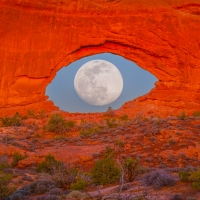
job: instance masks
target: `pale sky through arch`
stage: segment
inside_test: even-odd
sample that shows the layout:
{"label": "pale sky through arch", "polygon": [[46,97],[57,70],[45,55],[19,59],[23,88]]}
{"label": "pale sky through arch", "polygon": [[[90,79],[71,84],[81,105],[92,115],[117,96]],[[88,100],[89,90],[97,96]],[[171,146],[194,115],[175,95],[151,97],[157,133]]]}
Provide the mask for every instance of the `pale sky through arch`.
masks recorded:
{"label": "pale sky through arch", "polygon": [[[127,60],[120,56],[108,53],[104,53],[102,54],[98,54],[91,56],[85,57],[72,63],[68,67],[64,67],[57,72],[56,76],[52,82],[47,86],[46,93],[49,97],[49,99],[53,101],[55,105],[59,107],[62,110],[72,112],[85,112],[83,113],[92,112],[103,112],[107,110],[108,106],[111,106],[114,110],[120,107],[126,102],[148,93],[154,86],[154,84],[157,80],[155,76],[154,76],[149,72],[136,65],[134,62]],[[108,105],[102,106],[96,106],[90,105],[82,100],[76,93],[74,86],[74,78],[77,72],[81,66],[87,62],[96,59],[101,59],[106,60],[114,64],[118,68],[122,75],[124,83],[123,91],[117,100],[112,103]]]}

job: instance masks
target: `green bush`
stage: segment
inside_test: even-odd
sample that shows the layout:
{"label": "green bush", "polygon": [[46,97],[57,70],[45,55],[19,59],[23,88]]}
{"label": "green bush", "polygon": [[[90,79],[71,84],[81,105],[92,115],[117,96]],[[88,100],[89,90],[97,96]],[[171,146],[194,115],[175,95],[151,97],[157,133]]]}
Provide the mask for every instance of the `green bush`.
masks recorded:
{"label": "green bush", "polygon": [[52,115],[51,114],[50,120],[49,120],[47,125],[43,127],[45,128],[43,129],[53,132],[58,133],[62,133],[68,131],[75,126],[76,122],[72,120],[66,121],[64,117],[61,115],[57,113]]}
{"label": "green bush", "polygon": [[179,171],[179,176],[180,180],[184,182],[188,182],[189,180],[190,172],[188,171]]}
{"label": "green bush", "polygon": [[5,173],[1,171],[0,172],[0,199],[3,199],[1,200],[5,199],[14,192],[14,188],[8,187],[8,183],[12,180],[13,176],[10,174]]}
{"label": "green bush", "polygon": [[116,141],[115,139],[114,146],[116,147],[120,147],[120,148],[125,146],[125,142],[123,140],[117,139]]}
{"label": "green bush", "polygon": [[65,132],[67,127],[65,118],[59,114],[56,113],[56,114],[51,115],[50,120],[49,120],[47,125],[43,128],[46,129],[49,131],[57,133],[61,133]]}
{"label": "green bush", "polygon": [[12,191],[13,193],[15,188],[8,187],[8,183],[12,180],[13,176],[10,174],[3,172],[3,169],[8,168],[6,167],[10,167],[8,165],[4,163],[0,163],[0,199],[4,200],[7,197],[12,194]]}
{"label": "green bush", "polygon": [[0,163],[0,171],[2,171],[4,169],[9,167],[9,165],[4,163]]}
{"label": "green bush", "polygon": [[36,167],[36,172],[41,173],[47,173],[51,175],[51,179],[56,183],[57,187],[68,188],[70,183],[71,183],[70,180],[69,173],[68,173],[66,165],[62,161],[58,160],[56,160],[54,156],[50,154],[46,156],[44,161],[38,164],[37,169]]}
{"label": "green bush", "polygon": [[76,123],[76,121],[72,120],[68,120],[70,121],[66,121],[66,126],[70,128],[74,128]]}
{"label": "green bush", "polygon": [[195,111],[193,114],[194,117],[200,117],[200,111]]}
{"label": "green bush", "polygon": [[114,117],[116,115],[114,109],[113,111],[112,107],[108,107],[108,108],[105,114],[103,115],[106,117]]}
{"label": "green bush", "polygon": [[35,110],[27,110],[27,113],[28,117],[33,118],[35,118]]}
{"label": "green bush", "polygon": [[70,189],[73,190],[84,190],[85,189],[87,185],[85,181],[84,180],[79,178],[78,180],[77,178],[77,181],[75,183],[71,184]]}
{"label": "green bush", "polygon": [[16,113],[13,117],[6,116],[5,118],[0,118],[1,124],[1,125],[5,127],[12,126],[20,126],[22,125],[22,121],[23,117],[17,112]]}
{"label": "green bush", "polygon": [[188,117],[185,112],[182,112],[181,114],[177,116],[178,119],[183,120],[184,120]]}
{"label": "green bush", "polygon": [[80,136],[86,137],[93,134],[97,133],[99,130],[97,127],[91,127],[93,128],[83,129],[79,131]]}
{"label": "green bush", "polygon": [[115,118],[107,118],[106,121],[108,127],[110,128],[114,128],[118,126],[118,125]]}
{"label": "green bush", "polygon": [[46,115],[46,110],[42,110],[38,112],[39,119],[40,118],[44,118],[48,115]]}
{"label": "green bush", "polygon": [[27,156],[26,154],[22,155],[19,153],[15,151],[12,157],[13,159],[12,163],[11,164],[12,168],[13,167],[17,166],[19,161],[24,159],[28,157]]}
{"label": "green bush", "polygon": [[198,190],[200,190],[200,169],[199,167],[197,171],[191,171],[190,173],[189,180],[192,181],[192,187]]}
{"label": "green bush", "polygon": [[36,172],[41,173],[39,172],[43,172],[51,174],[53,170],[59,169],[62,165],[63,165],[61,161],[54,159],[56,158],[52,155],[50,154],[46,156],[44,161],[38,164],[37,169],[36,167]]}
{"label": "green bush", "polygon": [[62,135],[57,135],[59,136],[56,136],[52,139],[55,141],[62,141],[66,139],[66,136]]}
{"label": "green bush", "polygon": [[127,114],[123,114],[125,115],[120,116],[120,120],[123,121],[128,121],[129,119],[128,115]]}
{"label": "green bush", "polygon": [[93,169],[92,170],[92,177],[95,184],[99,185],[103,185],[111,183],[113,183],[119,180],[121,173],[120,168],[116,165],[113,154],[112,150],[109,148],[107,148],[105,153],[103,159],[96,161]]}
{"label": "green bush", "polygon": [[136,176],[140,173],[140,168],[141,168],[139,164],[139,161],[137,160],[135,160],[131,158],[126,158],[126,160],[124,162],[124,166],[125,176],[126,180],[130,182],[134,180]]}

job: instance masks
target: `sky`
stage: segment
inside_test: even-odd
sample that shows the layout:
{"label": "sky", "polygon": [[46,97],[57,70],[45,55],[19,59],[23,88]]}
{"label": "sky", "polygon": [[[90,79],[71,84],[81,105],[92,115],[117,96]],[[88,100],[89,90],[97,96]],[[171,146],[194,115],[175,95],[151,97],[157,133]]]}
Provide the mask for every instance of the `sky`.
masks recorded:
{"label": "sky", "polygon": [[[143,69],[137,65],[133,62],[126,59],[120,56],[108,53],[104,53],[102,54],[97,54],[93,56],[88,56],[74,62],[69,65],[62,68],[57,72],[56,76],[51,83],[47,86],[46,93],[49,97],[49,100],[52,100],[56,106],[58,106],[61,110],[70,112],[74,113],[75,112],[81,112],[85,113],[92,112],[105,112],[110,105],[113,109],[117,109],[121,107],[125,102],[132,100],[149,92],[153,87],[154,89],[154,84],[157,80],[155,76],[154,76],[149,72]],[[123,78],[123,89],[121,95],[113,102],[107,105],[101,106],[97,106],[91,105],[83,101],[77,94],[74,88],[74,79],[77,72],[81,66],[87,62],[93,60],[97,60],[95,59],[100,59],[108,61],[115,65],[119,70]]]}

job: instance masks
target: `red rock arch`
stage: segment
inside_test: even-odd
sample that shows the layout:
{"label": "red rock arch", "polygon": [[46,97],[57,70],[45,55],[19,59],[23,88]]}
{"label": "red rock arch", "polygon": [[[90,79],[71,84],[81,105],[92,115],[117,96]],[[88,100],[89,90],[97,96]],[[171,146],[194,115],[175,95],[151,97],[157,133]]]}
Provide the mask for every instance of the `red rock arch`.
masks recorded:
{"label": "red rock arch", "polygon": [[156,83],[156,87],[148,94],[133,101],[126,103],[119,111],[133,112],[144,110],[149,113],[153,112],[172,113],[182,111],[192,111],[200,109],[200,39],[199,35],[200,31],[200,4],[198,0],[189,1],[187,0],[134,0],[136,1],[128,0],[79,0],[75,1],[71,0],[49,0],[45,1],[41,0],[18,0],[8,1],[4,0],[0,2],[0,45],[0,59],[1,63],[0,72],[0,108],[2,115],[18,110],[21,111],[30,107],[35,108],[44,108],[53,109],[53,104],[46,102],[45,90],[47,86],[55,76],[56,72],[62,67],[82,57],[98,53],[107,52],[117,54],[133,61],[156,76],[160,80]]}

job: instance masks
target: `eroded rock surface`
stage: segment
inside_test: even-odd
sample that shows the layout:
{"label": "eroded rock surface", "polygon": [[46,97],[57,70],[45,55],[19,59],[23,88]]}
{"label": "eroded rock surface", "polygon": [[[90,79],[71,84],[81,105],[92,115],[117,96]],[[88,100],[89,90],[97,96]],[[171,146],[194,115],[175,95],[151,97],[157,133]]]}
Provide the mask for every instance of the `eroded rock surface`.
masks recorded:
{"label": "eroded rock surface", "polygon": [[75,1],[69,0],[46,0],[45,2],[42,0],[15,0],[9,1],[5,0],[1,0],[0,5],[0,60],[1,64],[0,71],[0,101],[1,115],[9,114],[16,111],[22,111],[28,108],[40,109],[42,108],[52,110],[55,108],[52,102],[48,102],[45,94],[45,90],[47,86],[54,78],[58,70],[63,67],[80,58],[98,53],[108,52],[120,55],[128,59],[133,61],[157,77],[158,81],[155,87],[146,95],[131,102],[126,103],[118,112],[135,112],[143,110],[148,113],[157,112],[168,114],[183,111],[190,112],[200,109],[200,34],[200,4],[199,0],[126,0],[88,0],[84,1],[80,0]]}

